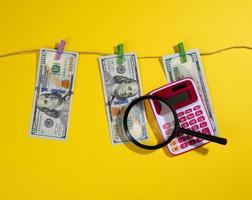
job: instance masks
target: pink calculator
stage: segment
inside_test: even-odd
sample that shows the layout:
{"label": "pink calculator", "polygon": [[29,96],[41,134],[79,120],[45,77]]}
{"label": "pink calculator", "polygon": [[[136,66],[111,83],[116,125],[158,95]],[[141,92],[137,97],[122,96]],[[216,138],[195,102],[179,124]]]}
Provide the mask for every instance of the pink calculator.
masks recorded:
{"label": "pink calculator", "polygon": [[[159,96],[171,104],[176,111],[178,117],[179,123],[181,128],[188,129],[206,134],[215,135],[207,113],[200,96],[192,79],[186,78],[181,80],[171,83],[155,90],[149,93],[151,95]],[[209,141],[194,137],[190,135],[179,133],[167,146],[169,151],[174,155],[181,154],[199,147],[209,142]],[[165,138],[169,136],[170,132],[169,130],[172,122],[167,121],[165,117],[162,114],[162,107],[157,105],[156,106],[154,101],[150,101],[152,109],[158,123],[161,132]]]}

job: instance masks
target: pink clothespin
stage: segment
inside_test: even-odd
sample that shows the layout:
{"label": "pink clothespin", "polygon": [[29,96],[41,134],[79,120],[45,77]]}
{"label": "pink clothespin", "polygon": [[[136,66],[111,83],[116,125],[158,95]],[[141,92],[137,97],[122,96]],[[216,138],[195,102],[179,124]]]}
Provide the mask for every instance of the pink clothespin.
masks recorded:
{"label": "pink clothespin", "polygon": [[59,60],[61,56],[62,52],[63,54],[65,43],[66,43],[65,40],[61,40],[60,44],[58,45],[56,53],[55,60]]}

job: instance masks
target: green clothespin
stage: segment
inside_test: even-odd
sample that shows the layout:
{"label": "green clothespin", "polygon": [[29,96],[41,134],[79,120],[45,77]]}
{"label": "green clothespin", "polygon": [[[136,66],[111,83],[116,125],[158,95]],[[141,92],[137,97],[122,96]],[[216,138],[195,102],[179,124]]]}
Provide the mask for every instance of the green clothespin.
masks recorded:
{"label": "green clothespin", "polygon": [[187,61],[186,54],[183,43],[181,41],[177,46],[179,51],[179,55],[180,57],[181,63],[186,63]]}
{"label": "green clothespin", "polygon": [[123,48],[123,44],[121,43],[122,44],[118,44],[117,47],[118,59],[117,60],[118,64],[123,64],[124,53]]}

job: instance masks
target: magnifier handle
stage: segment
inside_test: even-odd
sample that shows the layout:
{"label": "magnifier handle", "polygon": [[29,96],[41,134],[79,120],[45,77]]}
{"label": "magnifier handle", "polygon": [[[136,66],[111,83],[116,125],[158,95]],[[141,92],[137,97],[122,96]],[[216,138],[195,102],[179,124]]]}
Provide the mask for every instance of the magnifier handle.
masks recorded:
{"label": "magnifier handle", "polygon": [[220,144],[225,145],[227,144],[227,139],[225,138],[223,138],[215,136],[210,135],[197,132],[186,129],[180,128],[180,131],[186,134],[200,138],[210,141]]}

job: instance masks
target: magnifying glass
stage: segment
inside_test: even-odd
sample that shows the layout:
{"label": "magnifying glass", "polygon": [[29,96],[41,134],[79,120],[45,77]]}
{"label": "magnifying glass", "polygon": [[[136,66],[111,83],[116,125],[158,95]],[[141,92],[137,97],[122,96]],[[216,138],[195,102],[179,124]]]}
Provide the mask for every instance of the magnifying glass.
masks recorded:
{"label": "magnifying glass", "polygon": [[[186,138],[189,142],[193,140],[194,141],[202,142],[204,140],[211,141],[223,145],[227,144],[227,139],[211,135],[209,132],[202,133],[199,131],[206,130],[204,128],[194,131],[189,129],[181,128],[178,116],[172,105],[159,96],[146,95],[138,98],[132,101],[128,106],[125,111],[123,119],[123,124],[125,133],[129,140],[140,148],[152,150],[161,148],[167,145],[176,137],[181,138]],[[137,112],[146,112],[146,119],[145,119],[147,127],[142,127],[148,130],[149,137],[143,140],[139,140],[139,128],[135,128],[139,122],[135,117]],[[155,111],[151,105],[151,103],[161,106],[160,113],[158,112],[159,118],[157,123],[157,114],[155,114]],[[161,129],[159,124],[162,124]]]}

